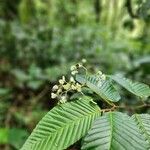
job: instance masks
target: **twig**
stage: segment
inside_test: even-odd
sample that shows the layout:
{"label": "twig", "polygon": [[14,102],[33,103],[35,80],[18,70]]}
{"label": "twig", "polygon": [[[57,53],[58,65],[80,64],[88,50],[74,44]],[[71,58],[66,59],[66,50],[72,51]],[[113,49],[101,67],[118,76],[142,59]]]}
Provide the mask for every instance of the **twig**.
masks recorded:
{"label": "twig", "polygon": [[133,107],[129,106],[118,106],[114,105],[114,106],[108,109],[101,109],[102,112],[106,112],[113,111],[117,109],[128,109],[126,108],[134,110],[146,107],[150,107],[150,104],[143,103],[145,104],[134,106],[136,107],[132,106]]}

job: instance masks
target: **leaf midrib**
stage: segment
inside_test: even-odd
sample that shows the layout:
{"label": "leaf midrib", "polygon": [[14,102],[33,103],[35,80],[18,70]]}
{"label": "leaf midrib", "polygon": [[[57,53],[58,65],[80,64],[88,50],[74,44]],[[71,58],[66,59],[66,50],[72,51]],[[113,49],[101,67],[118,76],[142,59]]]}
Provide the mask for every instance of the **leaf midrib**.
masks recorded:
{"label": "leaf midrib", "polygon": [[67,127],[65,126],[71,126],[73,123],[76,124],[76,122],[81,122],[81,121],[86,119],[86,117],[91,118],[91,116],[94,116],[99,113],[99,110],[97,109],[95,109],[95,112],[88,114],[85,118],[85,115],[82,116],[84,117],[78,117],[78,119],[73,121],[73,120],[63,126],[59,128],[57,128],[59,129],[53,132],[49,134],[52,134],[45,137],[38,141],[37,141],[34,143],[32,144],[35,144],[48,140],[46,139],[51,136],[54,137],[51,135],[56,134],[61,130],[63,130]]}
{"label": "leaf midrib", "polygon": [[107,150],[111,150],[111,147],[113,135],[113,116],[111,112],[109,116],[110,120],[110,138],[109,149]]}

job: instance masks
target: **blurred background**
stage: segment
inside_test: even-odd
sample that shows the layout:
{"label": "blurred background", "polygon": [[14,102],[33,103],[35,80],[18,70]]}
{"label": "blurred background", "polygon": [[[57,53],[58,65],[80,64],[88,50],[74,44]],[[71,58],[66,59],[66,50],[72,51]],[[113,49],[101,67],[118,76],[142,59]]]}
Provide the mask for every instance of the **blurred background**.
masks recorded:
{"label": "blurred background", "polygon": [[[50,92],[52,87],[62,75],[67,75],[71,65],[78,62],[83,58],[87,59],[87,63],[91,65],[96,70],[101,70],[105,73],[112,74],[119,72],[125,73],[131,79],[140,81],[150,85],[150,0],[0,0],[0,150],[16,150],[20,148],[37,123],[43,116],[48,111],[56,105],[57,101],[50,98]],[[126,101],[134,103],[135,98],[130,95],[123,89],[121,93]],[[139,113],[150,112],[148,109],[141,109]]]}

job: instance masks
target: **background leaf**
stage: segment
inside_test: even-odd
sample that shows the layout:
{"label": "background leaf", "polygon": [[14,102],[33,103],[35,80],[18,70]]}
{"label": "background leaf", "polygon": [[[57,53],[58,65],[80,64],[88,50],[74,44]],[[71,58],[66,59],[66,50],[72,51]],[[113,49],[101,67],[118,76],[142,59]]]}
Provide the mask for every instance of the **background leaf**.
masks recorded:
{"label": "background leaf", "polygon": [[114,75],[110,76],[113,80],[129,91],[134,94],[142,98],[146,98],[150,96],[150,90],[149,86],[143,83],[138,82],[134,82],[131,80],[124,77],[120,75]]}

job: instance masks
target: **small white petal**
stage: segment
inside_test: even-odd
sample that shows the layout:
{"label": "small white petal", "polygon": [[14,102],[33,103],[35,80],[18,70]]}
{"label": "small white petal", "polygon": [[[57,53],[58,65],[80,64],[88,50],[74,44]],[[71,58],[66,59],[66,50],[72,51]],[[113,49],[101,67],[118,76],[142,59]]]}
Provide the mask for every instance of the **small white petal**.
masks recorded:
{"label": "small white petal", "polygon": [[70,84],[68,83],[64,85],[63,84],[63,88],[66,90],[69,90],[70,86]]}
{"label": "small white petal", "polygon": [[100,71],[98,71],[98,75],[100,75],[101,77],[102,73],[101,71]]}
{"label": "small white petal", "polygon": [[106,80],[106,76],[103,74],[102,76],[101,74],[101,79],[104,80]]}
{"label": "small white petal", "polygon": [[88,61],[86,59],[82,59],[82,63],[86,63]]}
{"label": "small white petal", "polygon": [[60,103],[66,103],[67,101],[66,96],[62,96],[60,100]]}
{"label": "small white petal", "polygon": [[78,65],[80,69],[82,66],[83,65],[79,63]]}
{"label": "small white petal", "polygon": [[71,66],[70,70],[73,71],[77,69],[76,66],[72,65],[74,66]]}
{"label": "small white petal", "polygon": [[58,96],[54,93],[51,93],[51,98],[54,99]]}
{"label": "small white petal", "polygon": [[62,76],[62,79],[65,83],[65,76]]}
{"label": "small white petal", "polygon": [[58,89],[57,94],[60,94],[62,91],[62,89]]}
{"label": "small white petal", "polygon": [[75,81],[73,77],[71,75],[70,79],[70,83],[71,82],[75,83]]}
{"label": "small white petal", "polygon": [[75,85],[71,85],[71,89],[74,90],[76,90],[77,89]]}
{"label": "small white petal", "polygon": [[52,90],[56,91],[58,89],[58,85],[54,85],[52,89]]}
{"label": "small white petal", "polygon": [[78,73],[78,71],[72,71],[71,74],[74,75]]}
{"label": "small white petal", "polygon": [[59,83],[63,85],[64,84],[64,80],[60,79],[59,82]]}

